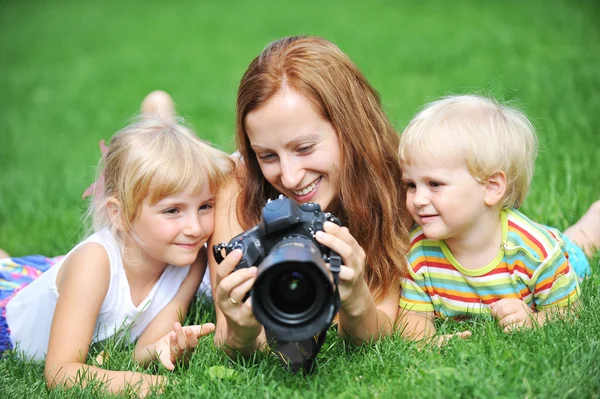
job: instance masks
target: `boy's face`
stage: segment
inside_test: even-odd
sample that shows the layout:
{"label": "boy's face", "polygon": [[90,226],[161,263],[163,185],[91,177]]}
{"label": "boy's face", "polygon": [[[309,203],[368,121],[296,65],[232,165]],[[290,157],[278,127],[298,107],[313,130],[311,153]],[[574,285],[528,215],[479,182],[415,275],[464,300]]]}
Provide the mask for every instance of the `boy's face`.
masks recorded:
{"label": "boy's face", "polygon": [[426,238],[443,240],[454,239],[461,240],[469,237],[476,232],[476,228],[478,221],[483,214],[489,210],[484,201],[485,191],[485,185],[478,182],[469,172],[463,163],[451,162],[444,166],[425,164],[402,164],[403,178],[407,193],[406,204],[409,211],[416,223],[422,226]]}

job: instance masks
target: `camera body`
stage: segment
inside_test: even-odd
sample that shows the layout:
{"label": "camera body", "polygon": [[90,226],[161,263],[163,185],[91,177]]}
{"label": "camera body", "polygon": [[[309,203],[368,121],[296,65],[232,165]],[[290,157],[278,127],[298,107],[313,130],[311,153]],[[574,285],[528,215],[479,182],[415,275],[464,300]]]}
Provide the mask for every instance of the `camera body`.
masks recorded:
{"label": "camera body", "polygon": [[[340,220],[329,213],[321,211],[320,206],[315,203],[298,204],[287,197],[281,196],[277,199],[270,201],[264,206],[261,220],[257,225],[240,234],[228,242],[213,246],[213,252],[216,260],[220,263],[223,259],[222,250],[228,254],[236,249],[241,249],[243,253],[242,259],[234,270],[258,265],[258,273],[250,294],[255,316],[267,329],[280,339],[286,341],[297,341],[309,338],[317,334],[329,326],[339,307],[339,295],[337,289],[337,276],[341,262],[340,256],[327,247],[318,243],[315,238],[316,233],[323,230],[324,222],[329,221],[341,225]],[[328,269],[326,263],[331,264]]]}

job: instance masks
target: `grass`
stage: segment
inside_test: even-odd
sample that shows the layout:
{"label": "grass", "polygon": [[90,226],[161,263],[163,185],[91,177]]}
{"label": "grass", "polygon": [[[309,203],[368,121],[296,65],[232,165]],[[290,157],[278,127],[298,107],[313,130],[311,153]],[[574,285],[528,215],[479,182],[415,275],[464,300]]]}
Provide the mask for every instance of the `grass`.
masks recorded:
{"label": "grass", "polygon": [[[520,106],[536,124],[542,146],[532,189],[523,210],[534,219],[563,229],[573,223],[598,196],[598,164],[600,120],[600,6],[594,1],[470,1],[390,2],[332,1],[194,2],[122,1],[0,1],[0,247],[15,255],[38,254],[53,256],[66,253],[82,236],[81,217],[86,206],[80,195],[93,180],[99,153],[97,141],[107,139],[137,113],[141,98],[155,88],[171,92],[181,113],[202,137],[232,152],[236,87],[246,66],[268,42],[284,35],[309,34],[321,35],[337,43],[357,64],[380,93],[387,112],[399,131],[422,104],[445,94],[471,92],[491,94]],[[539,330],[505,336],[493,323],[476,320],[467,323],[475,334],[470,340],[453,342],[442,350],[419,350],[412,344],[396,338],[365,347],[351,347],[331,332],[319,358],[319,372],[310,378],[287,375],[272,357],[261,353],[246,361],[231,361],[205,339],[188,367],[171,373],[157,369],[174,383],[164,390],[167,397],[569,397],[600,397],[600,258],[592,259],[593,277],[583,284],[584,312],[575,324],[556,322]],[[8,357],[0,361],[0,397],[96,397],[101,395],[101,386],[47,393],[43,383],[43,364]],[[134,370],[129,349],[107,342],[111,355],[105,367]],[[213,318],[209,304],[198,303],[187,318],[191,322]],[[464,327],[452,323],[441,326],[451,332]]]}

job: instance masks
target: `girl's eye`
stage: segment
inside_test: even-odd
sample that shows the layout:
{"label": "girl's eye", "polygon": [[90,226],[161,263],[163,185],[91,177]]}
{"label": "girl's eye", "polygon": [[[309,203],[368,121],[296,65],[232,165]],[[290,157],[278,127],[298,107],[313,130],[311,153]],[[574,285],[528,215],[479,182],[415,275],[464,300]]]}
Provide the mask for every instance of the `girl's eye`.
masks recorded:
{"label": "girl's eye", "polygon": [[200,206],[199,211],[205,211],[213,209],[214,205],[211,203],[207,204],[204,204]]}
{"label": "girl's eye", "polygon": [[436,188],[442,186],[442,183],[434,181],[433,181],[429,183],[430,187]]}
{"label": "girl's eye", "polygon": [[175,215],[179,213],[179,210],[176,208],[170,208],[163,211],[164,214]]}
{"label": "girl's eye", "polygon": [[416,189],[416,184],[411,182],[406,182],[408,183],[405,183],[406,188],[410,190],[412,190]]}

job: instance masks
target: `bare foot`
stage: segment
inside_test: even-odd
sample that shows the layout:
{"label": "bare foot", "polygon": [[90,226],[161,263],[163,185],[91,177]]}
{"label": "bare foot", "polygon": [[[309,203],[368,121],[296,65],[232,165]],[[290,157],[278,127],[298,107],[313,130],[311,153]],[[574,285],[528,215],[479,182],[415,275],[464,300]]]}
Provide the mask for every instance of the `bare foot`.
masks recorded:
{"label": "bare foot", "polygon": [[174,122],[175,118],[175,110],[174,103],[170,95],[164,91],[156,90],[147,95],[142,102],[141,107],[141,116],[149,118],[154,117],[154,118],[158,117],[166,121]]}
{"label": "bare foot", "polygon": [[598,250],[600,249],[600,200],[593,203],[583,216],[572,226],[565,230],[564,234],[585,251],[586,255],[591,256]]}
{"label": "bare foot", "polygon": [[4,251],[5,250],[0,249],[0,259],[7,258],[11,257],[10,256],[9,254]]}

